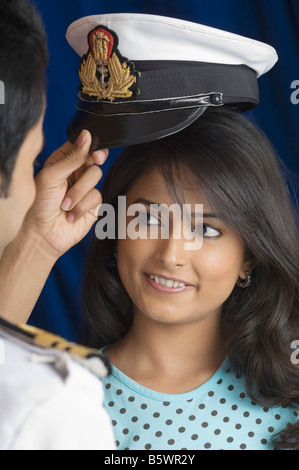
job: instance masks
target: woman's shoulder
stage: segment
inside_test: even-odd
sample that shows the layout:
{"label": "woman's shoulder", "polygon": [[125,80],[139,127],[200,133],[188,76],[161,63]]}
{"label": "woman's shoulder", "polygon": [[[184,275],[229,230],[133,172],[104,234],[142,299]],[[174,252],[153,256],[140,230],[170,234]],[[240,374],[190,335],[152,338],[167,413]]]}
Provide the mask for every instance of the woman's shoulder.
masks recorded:
{"label": "woman's shoulder", "polygon": [[248,391],[245,376],[235,371],[228,361],[227,366],[223,372],[221,393],[223,393],[223,397],[219,396],[220,389],[214,388],[217,395],[217,399],[226,404],[227,408],[237,412],[238,418],[242,417],[244,427],[248,425],[252,426],[255,425],[263,427],[267,426],[272,432],[277,431],[285,427],[289,423],[293,423],[298,421],[299,413],[299,403],[289,404],[288,406],[282,405],[278,405],[272,406],[266,402],[255,400]]}

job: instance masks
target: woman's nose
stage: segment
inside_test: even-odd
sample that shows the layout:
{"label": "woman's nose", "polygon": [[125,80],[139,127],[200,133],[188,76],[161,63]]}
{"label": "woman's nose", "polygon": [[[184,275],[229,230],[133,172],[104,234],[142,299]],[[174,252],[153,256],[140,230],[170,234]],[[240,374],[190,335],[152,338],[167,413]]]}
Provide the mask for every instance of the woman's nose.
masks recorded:
{"label": "woman's nose", "polygon": [[180,267],[185,266],[188,261],[189,257],[188,251],[185,246],[186,240],[182,235],[180,238],[175,238],[172,232],[167,239],[161,239],[157,240],[158,247],[156,253],[159,261],[161,265],[167,269],[171,269]]}

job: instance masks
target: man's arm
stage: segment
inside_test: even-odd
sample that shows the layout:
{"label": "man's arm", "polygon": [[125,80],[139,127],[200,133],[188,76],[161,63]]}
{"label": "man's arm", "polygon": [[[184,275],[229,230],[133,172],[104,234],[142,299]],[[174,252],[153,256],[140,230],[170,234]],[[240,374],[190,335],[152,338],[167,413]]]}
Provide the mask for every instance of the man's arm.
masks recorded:
{"label": "man's arm", "polygon": [[6,248],[1,259],[0,266],[0,316],[11,323],[25,323],[27,322],[54,265],[56,261],[54,257],[47,253],[47,250],[30,237],[20,232],[16,239]]}
{"label": "man's arm", "polygon": [[101,169],[96,165],[103,164],[108,155],[108,151],[95,152],[89,156],[91,136],[88,131],[83,131],[84,139],[78,140],[74,146],[68,141],[50,157],[36,179],[36,186],[37,192],[35,202],[26,217],[20,232],[16,238],[4,251],[0,264],[0,316],[13,323],[26,323],[32,312],[47,279],[56,261],[73,246],[80,242],[89,231],[97,219],[95,209],[102,203],[101,194],[95,188],[102,176]]}

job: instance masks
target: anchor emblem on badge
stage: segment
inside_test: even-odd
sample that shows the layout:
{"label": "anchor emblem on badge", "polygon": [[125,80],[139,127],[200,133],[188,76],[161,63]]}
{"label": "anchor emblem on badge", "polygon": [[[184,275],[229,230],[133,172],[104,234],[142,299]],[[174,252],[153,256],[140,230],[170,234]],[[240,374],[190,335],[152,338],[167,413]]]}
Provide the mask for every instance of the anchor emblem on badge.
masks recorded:
{"label": "anchor emblem on badge", "polygon": [[97,101],[102,100],[108,100],[112,102],[116,99],[121,99],[132,98],[137,92],[136,82],[139,74],[135,69],[134,65],[127,59],[122,56],[117,48],[118,44],[118,39],[115,33],[102,26],[99,26],[90,32],[88,37],[89,49],[88,53],[82,58],[79,73],[81,84],[81,92],[89,97],[94,97]]}

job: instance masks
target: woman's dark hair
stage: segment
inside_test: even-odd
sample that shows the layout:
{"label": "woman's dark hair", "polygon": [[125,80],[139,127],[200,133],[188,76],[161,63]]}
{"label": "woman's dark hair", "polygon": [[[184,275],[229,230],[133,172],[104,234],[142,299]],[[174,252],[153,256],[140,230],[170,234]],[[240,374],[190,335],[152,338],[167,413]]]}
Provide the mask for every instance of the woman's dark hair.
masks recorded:
{"label": "woman's dark hair", "polygon": [[[299,245],[297,220],[283,172],[283,166],[266,137],[245,117],[233,111],[222,109],[215,109],[206,111],[195,123],[179,133],[155,142],[126,148],[112,166],[102,188],[103,202],[112,204],[117,212],[117,195],[125,195],[136,180],[150,169],[157,168],[162,174],[173,199],[180,198],[180,170],[182,163],[191,171],[198,188],[202,190],[212,210],[216,212],[225,224],[240,236],[246,244],[247,252],[256,262],[251,287],[243,289],[236,286],[223,306],[222,313],[231,335],[228,356],[234,369],[245,376],[248,392],[254,401],[264,406],[285,406],[299,402],[299,368],[291,362],[291,343],[299,338]],[[114,343],[126,334],[132,322],[132,303],[121,282],[113,254],[117,242],[113,240],[98,240],[94,238],[83,287],[85,308],[89,324],[90,342],[93,346],[99,347]],[[275,448],[299,448],[299,423],[284,430],[275,440]]]}
{"label": "woman's dark hair", "polygon": [[27,0],[0,0],[0,29],[1,33],[0,44],[0,80],[5,92],[5,103],[0,105],[0,175],[1,181],[0,196],[7,197],[11,179],[19,150],[30,129],[38,122],[45,104],[45,71],[48,61],[47,40],[41,20],[34,6]]}

